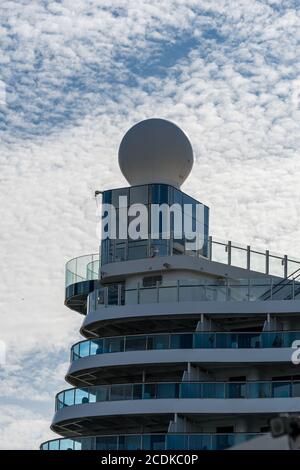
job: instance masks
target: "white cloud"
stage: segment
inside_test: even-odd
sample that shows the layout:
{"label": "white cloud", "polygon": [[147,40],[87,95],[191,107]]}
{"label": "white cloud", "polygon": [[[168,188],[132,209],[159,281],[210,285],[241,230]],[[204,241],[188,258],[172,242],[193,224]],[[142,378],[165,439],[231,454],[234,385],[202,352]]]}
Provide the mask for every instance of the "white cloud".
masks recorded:
{"label": "white cloud", "polygon": [[14,449],[12,450],[27,449],[37,450],[42,442],[51,438],[55,438],[55,434],[50,431],[47,431],[47,423],[44,417],[36,412],[28,410],[22,407],[9,405],[2,405],[0,412],[1,427],[0,432],[0,448],[5,450]]}

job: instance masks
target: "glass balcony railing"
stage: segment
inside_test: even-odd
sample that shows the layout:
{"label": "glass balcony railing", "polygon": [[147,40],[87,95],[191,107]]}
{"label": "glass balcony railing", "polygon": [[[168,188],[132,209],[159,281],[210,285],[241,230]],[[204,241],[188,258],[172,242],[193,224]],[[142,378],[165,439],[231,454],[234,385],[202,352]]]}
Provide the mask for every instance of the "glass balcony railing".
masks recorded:
{"label": "glass balcony railing", "polygon": [[111,284],[96,290],[90,294],[90,307],[96,310],[99,307],[103,307],[154,303],[204,301],[253,301],[276,300],[294,300],[300,298],[300,282],[288,279],[280,282],[280,284],[271,278],[264,278],[260,279],[241,279],[233,280],[229,279],[219,280],[197,280],[189,279],[166,282],[149,287],[145,287],[138,284],[134,287],[126,288],[124,284]]}
{"label": "glass balcony railing", "polygon": [[210,349],[214,348],[225,349],[231,349],[254,348],[258,349],[267,348],[292,348],[292,343],[296,340],[300,340],[300,331],[273,331],[271,332],[249,332],[245,333],[227,332],[207,332],[185,333],[164,333],[144,335],[135,335],[108,337],[99,339],[82,341],[74,345],[71,349],[71,361],[75,361],[84,357],[117,352],[123,352],[153,350],[184,349]]}
{"label": "glass balcony railing", "polygon": [[145,239],[136,241],[122,240],[106,240],[102,248],[104,264],[116,262],[160,256],[168,256],[187,255],[202,258],[205,252],[207,259],[217,262],[259,272],[277,277],[287,278],[300,267],[300,261],[287,256],[257,249],[231,241],[226,241],[212,237],[204,236],[204,249],[199,251],[187,249],[184,239],[177,240],[173,238],[171,233],[171,239]]}
{"label": "glass balcony railing", "polygon": [[271,252],[268,250],[265,251],[261,250],[234,242],[221,240],[214,237],[209,237],[209,259],[221,263],[259,272],[276,277],[286,278],[291,275],[300,268],[300,261],[290,257],[287,255],[283,255]]}
{"label": "glass balcony railing", "polygon": [[71,285],[80,282],[91,280],[97,280],[99,277],[99,265],[100,261],[99,254],[92,254],[88,255],[84,255],[77,258],[72,259],[66,263],[65,278],[65,286],[66,288]]}
{"label": "glass balcony railing", "polygon": [[171,383],[167,382],[153,383],[139,383],[103,385],[69,389],[61,392],[56,397],[56,410],[66,407],[90,403],[130,400],[165,399],[212,399],[230,399],[269,398],[285,398],[300,397],[300,381],[264,381],[262,382],[179,382]]}
{"label": "glass balcony railing", "polygon": [[[285,255],[281,255],[261,250],[253,249],[249,246],[244,246],[234,242],[228,241],[226,242],[217,238],[209,237],[208,242],[208,259],[217,262],[259,272],[276,277],[285,278],[292,275],[295,271],[300,270],[300,261],[296,260]],[[66,264],[66,287],[72,284],[88,280],[93,280],[98,279],[100,262],[99,254],[92,254],[78,257],[71,260]],[[131,257],[130,250],[124,248],[125,257],[118,257],[118,248],[114,247],[113,251],[115,254],[112,260],[114,262],[126,260],[159,256],[164,256],[186,254],[194,257],[199,256],[197,252],[193,251],[185,251],[184,246],[179,251],[173,247],[169,240],[162,240],[162,250],[158,244],[154,251],[151,246],[151,240],[145,240],[146,246],[144,251],[139,250],[140,254],[137,256],[138,249],[134,249]],[[125,240],[124,245],[129,244]],[[156,245],[158,240],[155,240]]]}
{"label": "glass balcony railing", "polygon": [[138,450],[222,450],[247,441],[255,437],[262,436],[262,433],[232,433],[230,434],[142,434],[112,435],[90,437],[64,438],[48,441],[43,443],[39,449],[43,450]]}

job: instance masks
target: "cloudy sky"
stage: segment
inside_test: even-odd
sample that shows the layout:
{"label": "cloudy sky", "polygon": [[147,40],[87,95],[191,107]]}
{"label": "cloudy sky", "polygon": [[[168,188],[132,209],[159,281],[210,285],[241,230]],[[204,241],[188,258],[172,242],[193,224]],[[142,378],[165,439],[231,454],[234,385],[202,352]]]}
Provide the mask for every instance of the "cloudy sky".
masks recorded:
{"label": "cloudy sky", "polygon": [[300,258],[300,194],[299,189],[300,161],[300,6],[298,0],[126,0],[3,0],[0,5],[0,121],[1,275],[0,290],[1,320],[0,339],[7,343],[7,365],[1,369],[0,444],[2,448],[37,448],[42,440],[55,437],[49,427],[54,408],[54,394],[67,386],[63,379],[67,368],[70,346],[79,339],[80,315],[64,307],[64,264],[69,258],[98,251],[93,190],[117,187],[126,183],[117,165],[118,146],[125,131],[136,122],[147,117],[163,117],[174,121],[187,132],[193,145],[196,159],[194,170],[183,189],[211,207],[211,234],[223,239],[229,239]]}

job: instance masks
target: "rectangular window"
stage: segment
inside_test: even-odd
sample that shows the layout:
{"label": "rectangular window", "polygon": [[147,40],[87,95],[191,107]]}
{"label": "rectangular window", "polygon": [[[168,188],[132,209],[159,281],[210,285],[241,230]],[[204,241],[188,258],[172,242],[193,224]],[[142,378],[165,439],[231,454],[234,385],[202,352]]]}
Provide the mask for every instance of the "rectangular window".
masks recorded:
{"label": "rectangular window", "polygon": [[154,287],[162,284],[162,276],[160,275],[156,275],[158,276],[148,276],[143,278],[143,287]]}

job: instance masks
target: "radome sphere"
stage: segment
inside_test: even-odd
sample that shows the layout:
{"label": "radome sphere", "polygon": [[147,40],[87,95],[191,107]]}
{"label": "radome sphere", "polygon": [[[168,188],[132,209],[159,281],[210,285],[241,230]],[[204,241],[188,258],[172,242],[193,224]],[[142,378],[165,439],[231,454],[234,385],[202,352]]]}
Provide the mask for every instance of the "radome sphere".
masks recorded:
{"label": "radome sphere", "polygon": [[141,121],[129,129],[122,139],[119,149],[119,166],[124,176],[131,186],[138,185],[156,183],[163,183],[172,185],[179,188],[189,175],[193,165],[193,150],[190,141],[184,132],[176,125],[168,120],[156,118]]}

